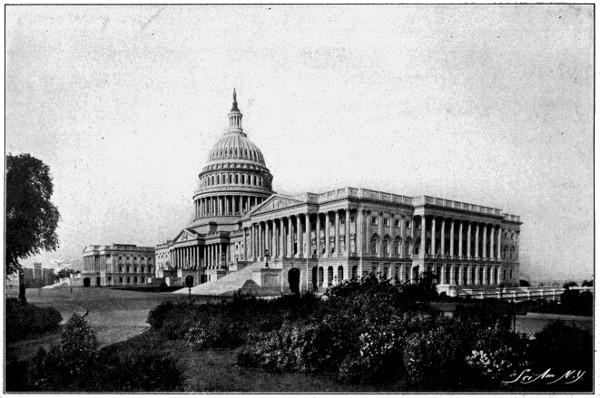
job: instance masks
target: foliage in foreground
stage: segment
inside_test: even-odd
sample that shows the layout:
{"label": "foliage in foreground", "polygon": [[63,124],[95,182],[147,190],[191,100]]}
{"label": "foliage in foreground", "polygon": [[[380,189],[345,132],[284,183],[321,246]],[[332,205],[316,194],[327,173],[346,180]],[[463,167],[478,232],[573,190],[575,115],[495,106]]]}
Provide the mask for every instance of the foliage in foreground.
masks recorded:
{"label": "foliage in foreground", "polygon": [[40,307],[21,302],[14,298],[6,298],[6,338],[9,343],[25,338],[32,335],[52,332],[58,330],[62,317],[60,313],[53,308]]}
{"label": "foliage in foreground", "polygon": [[90,326],[84,317],[73,314],[62,332],[59,345],[53,346],[47,351],[41,347],[31,361],[15,361],[7,364],[7,391],[97,392],[176,391],[181,389],[182,377],[181,372],[174,359],[159,349],[148,348],[143,350],[123,350],[118,345],[99,350],[95,331]]}

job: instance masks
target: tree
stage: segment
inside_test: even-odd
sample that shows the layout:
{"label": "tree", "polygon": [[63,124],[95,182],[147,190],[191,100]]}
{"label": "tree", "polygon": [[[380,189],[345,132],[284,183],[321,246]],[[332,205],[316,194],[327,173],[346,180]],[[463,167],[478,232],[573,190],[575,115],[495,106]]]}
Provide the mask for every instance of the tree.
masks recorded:
{"label": "tree", "polygon": [[56,274],[55,279],[67,278],[72,274],[79,274],[81,271],[69,268],[64,268],[66,269],[62,269]]}
{"label": "tree", "polygon": [[563,285],[563,288],[568,290],[569,289],[572,287],[576,287],[579,285],[576,282],[572,281],[568,282]]}
{"label": "tree", "polygon": [[584,280],[581,285],[583,287],[593,287],[593,280]]}
{"label": "tree", "polygon": [[[56,230],[60,216],[57,207],[50,201],[53,191],[53,185],[48,166],[40,160],[28,154],[13,155],[8,154],[6,160],[6,186],[7,192],[6,207],[6,274],[10,275],[21,270],[20,260],[38,254],[42,251],[53,251],[58,248],[59,242]],[[20,283],[20,299],[25,302],[24,284]],[[20,273],[20,282],[23,281]]]}
{"label": "tree", "polygon": [[530,285],[529,281],[520,279],[519,282],[519,286],[522,287],[529,287]]}

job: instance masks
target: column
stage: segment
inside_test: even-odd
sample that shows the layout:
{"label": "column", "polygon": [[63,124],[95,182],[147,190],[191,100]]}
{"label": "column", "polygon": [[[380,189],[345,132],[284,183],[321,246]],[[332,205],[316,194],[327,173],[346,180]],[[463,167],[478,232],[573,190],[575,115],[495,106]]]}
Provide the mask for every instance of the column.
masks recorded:
{"label": "column", "polygon": [[[364,237],[364,216],[363,211],[360,207],[357,211],[356,220],[357,218],[356,227],[356,249],[359,255],[362,256],[364,249],[363,245]],[[357,275],[360,277],[361,275]]]}
{"label": "column", "polygon": [[442,218],[441,229],[441,253],[443,258],[444,258],[446,254],[445,251],[445,218]]}
{"label": "column", "polygon": [[454,232],[455,220],[453,219],[451,219],[450,230],[450,257],[453,258],[454,258]]}
{"label": "column", "polygon": [[495,259],[494,252],[494,248],[495,242],[494,238],[495,234],[495,227],[496,226],[492,225],[490,231],[490,252],[489,254],[490,260],[494,260]]}
{"label": "column", "polygon": [[515,254],[516,258],[514,259],[517,261],[519,261],[519,254],[520,250],[519,239],[520,231],[516,231],[515,234],[515,248],[516,246]]}
{"label": "column", "polygon": [[271,222],[273,222],[273,227],[274,233],[273,240],[273,244],[275,252],[272,257],[282,258],[281,253],[282,249],[280,243],[280,224],[279,224],[277,219],[275,219]]}
{"label": "column", "polygon": [[265,221],[265,234],[264,241],[265,245],[264,247],[264,251],[268,251],[270,256],[272,256],[272,251],[270,245],[270,238],[269,240],[270,233],[270,229],[268,221]]}
{"label": "column", "polygon": [[321,257],[321,245],[320,241],[321,221],[321,214],[317,212],[316,229],[316,233],[315,231],[316,239],[316,245],[317,257]]}
{"label": "column", "polygon": [[456,284],[455,277],[455,275],[454,266],[450,266],[450,279],[449,284],[454,285]]}
{"label": "column", "polygon": [[[426,218],[424,214],[422,217],[421,215],[421,246],[420,253],[423,258],[425,257],[425,253],[426,229]],[[411,277],[412,279],[412,274]]]}
{"label": "column", "polygon": [[306,258],[310,258],[312,253],[311,240],[311,228],[310,217],[310,213],[305,213],[306,233],[305,237],[307,244],[307,249],[305,255]]}
{"label": "column", "polygon": [[371,212],[366,210],[365,215],[365,232],[366,230],[365,237],[364,245],[366,253],[370,253],[371,248],[370,247],[370,241],[372,233],[371,232],[371,226],[372,222],[371,217]]}
{"label": "column", "polygon": [[497,252],[496,250],[497,260],[500,261],[501,259],[501,244],[502,234],[502,230],[501,226],[498,227],[497,246]]}
{"label": "column", "polygon": [[474,256],[477,260],[480,256],[479,245],[479,223],[476,223],[475,230],[475,256]]}
{"label": "column", "polygon": [[458,271],[459,269],[458,276],[458,280],[456,284],[458,285],[462,285],[464,268],[462,265],[458,265]]}
{"label": "column", "polygon": [[285,227],[284,223],[283,218],[279,218],[279,241],[280,251],[279,257],[283,259],[286,255],[285,246]]}
{"label": "column", "polygon": [[487,257],[487,224],[484,224],[483,227],[483,240],[482,255],[485,260]]}
{"label": "column", "polygon": [[467,285],[471,285],[473,284],[472,277],[472,268],[471,266],[467,266],[466,270],[467,274]]}
{"label": "column", "polygon": [[[350,254],[351,249],[350,238],[350,232],[351,228],[350,223],[350,208],[346,209],[345,218],[345,250],[348,257]],[[348,271],[351,272],[351,270]]]}
{"label": "column", "polygon": [[439,284],[443,284],[447,283],[447,268],[445,264],[441,266],[441,272]]}
{"label": "column", "polygon": [[379,211],[378,214],[378,236],[379,234],[378,255],[379,257],[383,257],[383,242],[384,238],[383,227],[383,212]]}
{"label": "column", "polygon": [[326,250],[325,257],[329,257],[330,251],[330,227],[329,212],[325,212],[325,246]]}
{"label": "column", "polygon": [[221,264],[222,248],[222,246],[220,242],[216,244],[217,253],[216,254],[216,267],[217,269],[220,268]]}
{"label": "column", "polygon": [[468,222],[467,235],[467,257],[468,259],[472,259],[471,244],[471,230],[472,224],[469,220]]}
{"label": "column", "polygon": [[436,218],[434,215],[432,218],[432,225],[431,230],[432,228],[431,237],[431,253],[432,257],[435,257],[436,251]]}
{"label": "column", "polygon": [[401,282],[405,282],[406,280],[406,268],[403,263],[400,267],[400,275],[399,277]]}
{"label": "column", "polygon": [[293,226],[291,216],[288,217],[288,222],[287,251],[287,257],[289,258],[293,258],[294,256],[293,243]]}
{"label": "column", "polygon": [[338,257],[341,253],[340,248],[340,241],[339,237],[340,233],[340,223],[339,210],[336,210],[334,214],[335,214],[335,223],[334,227],[335,239],[335,252]]}
{"label": "column", "polygon": [[300,214],[296,215],[296,226],[297,224],[295,239],[296,237],[297,245],[297,252],[295,257],[298,258],[302,258],[303,256],[303,248],[302,235],[303,237],[302,228],[302,224]]}

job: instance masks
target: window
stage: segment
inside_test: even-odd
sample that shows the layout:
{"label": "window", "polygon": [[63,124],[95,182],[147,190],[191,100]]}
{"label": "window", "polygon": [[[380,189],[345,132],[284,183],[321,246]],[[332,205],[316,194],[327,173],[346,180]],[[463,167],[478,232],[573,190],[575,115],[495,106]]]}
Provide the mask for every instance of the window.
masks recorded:
{"label": "window", "polygon": [[377,225],[377,217],[372,217],[372,223],[373,225]]}
{"label": "window", "polygon": [[395,227],[400,227],[401,221],[402,220],[395,220]]}
{"label": "window", "polygon": [[410,221],[406,221],[406,229],[410,229],[411,227]]}
{"label": "window", "polygon": [[390,220],[388,218],[384,218],[384,224],[385,226],[389,226],[389,222]]}
{"label": "window", "polygon": [[123,283],[123,279],[121,276],[119,279],[119,283]]}

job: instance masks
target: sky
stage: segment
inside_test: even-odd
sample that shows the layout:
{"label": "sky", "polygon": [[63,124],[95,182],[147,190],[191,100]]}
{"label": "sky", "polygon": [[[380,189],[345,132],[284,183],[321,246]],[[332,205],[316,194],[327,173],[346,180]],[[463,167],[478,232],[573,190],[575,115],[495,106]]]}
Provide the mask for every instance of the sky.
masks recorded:
{"label": "sky", "polygon": [[58,230],[61,245],[57,251],[26,259],[25,264],[80,257],[84,247],[93,244],[130,243],[149,247],[175,236],[192,218],[192,197],[210,149],[227,127],[232,91],[236,88],[245,131],[259,147],[274,178],[273,189],[279,193],[321,192],[347,186],[367,188],[409,196],[427,195],[493,207],[521,216],[521,275],[532,280],[592,279],[594,255],[593,172],[593,8],[589,5],[553,5],[231,6],[6,6],[5,91],[5,149],[8,154],[29,153],[49,164],[55,189],[52,199],[62,215]]}

